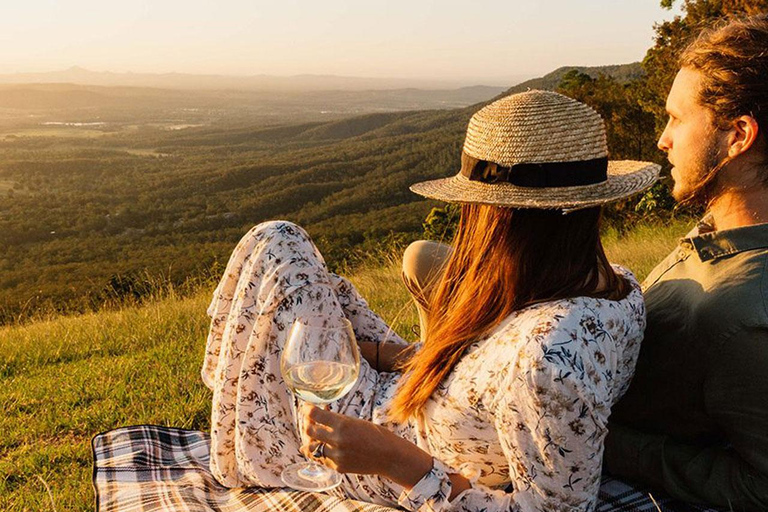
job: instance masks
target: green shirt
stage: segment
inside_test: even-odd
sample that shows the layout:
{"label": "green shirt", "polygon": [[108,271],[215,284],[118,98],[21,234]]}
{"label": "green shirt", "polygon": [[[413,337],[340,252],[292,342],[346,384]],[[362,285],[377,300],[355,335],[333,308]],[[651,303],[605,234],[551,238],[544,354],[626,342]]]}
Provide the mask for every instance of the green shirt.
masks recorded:
{"label": "green shirt", "polygon": [[677,499],[733,510],[768,511],[768,268],[768,223],[727,230],[705,232],[702,226],[694,229],[666,259],[652,271],[644,283],[647,313],[647,327],[633,381],[627,393],[614,408],[606,442],[605,465],[612,474],[638,480],[666,492]]}

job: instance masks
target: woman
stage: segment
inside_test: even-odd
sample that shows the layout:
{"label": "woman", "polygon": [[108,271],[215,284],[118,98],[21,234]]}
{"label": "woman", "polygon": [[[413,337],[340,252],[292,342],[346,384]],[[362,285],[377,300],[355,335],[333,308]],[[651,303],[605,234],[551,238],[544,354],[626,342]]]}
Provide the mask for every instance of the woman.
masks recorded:
{"label": "woman", "polygon": [[[608,264],[598,237],[600,205],[644,190],[657,179],[658,166],[641,162],[608,162],[604,127],[599,115],[585,105],[553,92],[532,91],[500,99],[475,113],[469,124],[458,176],[417,184],[411,189],[426,196],[464,204],[458,233],[446,262],[434,258],[436,283],[409,282],[422,308],[423,341],[413,349],[370,310],[348,280],[328,272],[322,258],[303,229],[278,220],[258,225],[237,245],[209,309],[212,321],[202,378],[213,391],[211,470],[223,485],[281,487],[281,468],[311,455],[344,474],[341,488],[348,497],[415,510],[592,510],[599,486],[603,441],[610,408],[628,386],[645,324],[642,295],[631,272]],[[359,379],[351,392],[327,410],[306,406],[302,436],[293,428],[292,397],[279,372],[280,352],[293,319],[318,315],[350,319],[364,355]],[[429,252],[416,250],[421,266]]]}

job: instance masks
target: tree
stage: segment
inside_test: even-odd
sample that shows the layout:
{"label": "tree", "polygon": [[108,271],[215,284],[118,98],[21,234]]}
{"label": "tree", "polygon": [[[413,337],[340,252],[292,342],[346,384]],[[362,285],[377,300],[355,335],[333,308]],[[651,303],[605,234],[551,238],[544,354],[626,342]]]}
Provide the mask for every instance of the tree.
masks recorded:
{"label": "tree", "polygon": [[565,74],[558,87],[557,91],[589,105],[595,109],[605,121],[608,146],[611,159],[657,160],[661,157],[655,147],[654,120],[652,115],[643,110],[639,102],[641,91],[641,82],[636,80],[625,84],[619,82],[612,77],[602,74],[595,78],[577,70],[572,70]]}
{"label": "tree", "polygon": [[[666,97],[678,68],[679,55],[696,34],[704,28],[711,27],[719,21],[731,18],[768,12],[768,0],[683,0],[682,7],[683,16],[677,15],[673,19],[655,25],[655,44],[647,52],[642,64],[646,73],[643,87],[641,89],[640,102],[645,110],[654,115],[658,134],[663,130],[667,117],[664,106]],[[661,7],[671,9],[677,0],[661,0]]]}
{"label": "tree", "polygon": [[423,223],[424,235],[425,239],[450,243],[454,236],[460,214],[461,208],[458,204],[447,204],[446,206],[433,208],[428,215]]}

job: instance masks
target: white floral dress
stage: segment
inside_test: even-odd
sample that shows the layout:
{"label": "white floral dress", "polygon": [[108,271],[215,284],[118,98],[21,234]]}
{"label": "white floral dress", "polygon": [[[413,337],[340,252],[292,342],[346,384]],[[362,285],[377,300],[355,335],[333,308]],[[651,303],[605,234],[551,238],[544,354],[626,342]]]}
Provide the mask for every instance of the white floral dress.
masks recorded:
{"label": "white floral dress", "polygon": [[[386,418],[401,375],[374,371],[363,359],[358,381],[350,393],[331,406],[331,410],[380,424],[432,454],[434,468],[408,491],[385,478],[374,475],[345,474],[340,489],[350,498],[422,511],[593,511],[600,482],[603,445],[610,408],[627,388],[633,371],[645,324],[645,309],[639,286],[630,271],[614,267],[633,284],[631,293],[621,301],[580,297],[537,304],[511,314],[488,335],[474,343],[429,400],[424,419],[396,425]],[[283,220],[256,225],[236,246],[208,311],[212,319],[202,374],[205,384],[213,390],[211,468],[218,481],[227,486],[283,487],[279,476],[284,466],[303,460],[293,412],[293,397],[281,377],[278,362],[287,331],[295,318],[319,315],[345,316],[351,321],[358,339],[406,344],[368,306],[349,281],[328,271],[321,256],[303,229]],[[462,473],[473,485],[449,502],[451,486],[447,473]]]}

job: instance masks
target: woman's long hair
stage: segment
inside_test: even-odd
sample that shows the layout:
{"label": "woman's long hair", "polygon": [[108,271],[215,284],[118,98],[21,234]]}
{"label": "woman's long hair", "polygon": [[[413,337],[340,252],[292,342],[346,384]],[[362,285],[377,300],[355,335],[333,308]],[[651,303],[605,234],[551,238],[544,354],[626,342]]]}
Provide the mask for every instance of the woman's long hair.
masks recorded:
{"label": "woman's long hair", "polygon": [[[394,400],[390,416],[397,421],[420,415],[429,398],[442,380],[451,372],[469,346],[492,329],[511,313],[534,303],[571,297],[586,296],[620,299],[629,294],[630,284],[614,272],[605,255],[599,236],[600,207],[578,210],[564,215],[560,210],[514,209],[487,205],[467,204],[462,206],[461,217],[453,245],[453,251],[429,300],[428,315],[429,319],[423,346],[401,368],[404,372],[404,380]],[[604,285],[598,290],[600,275],[604,275]]]}

